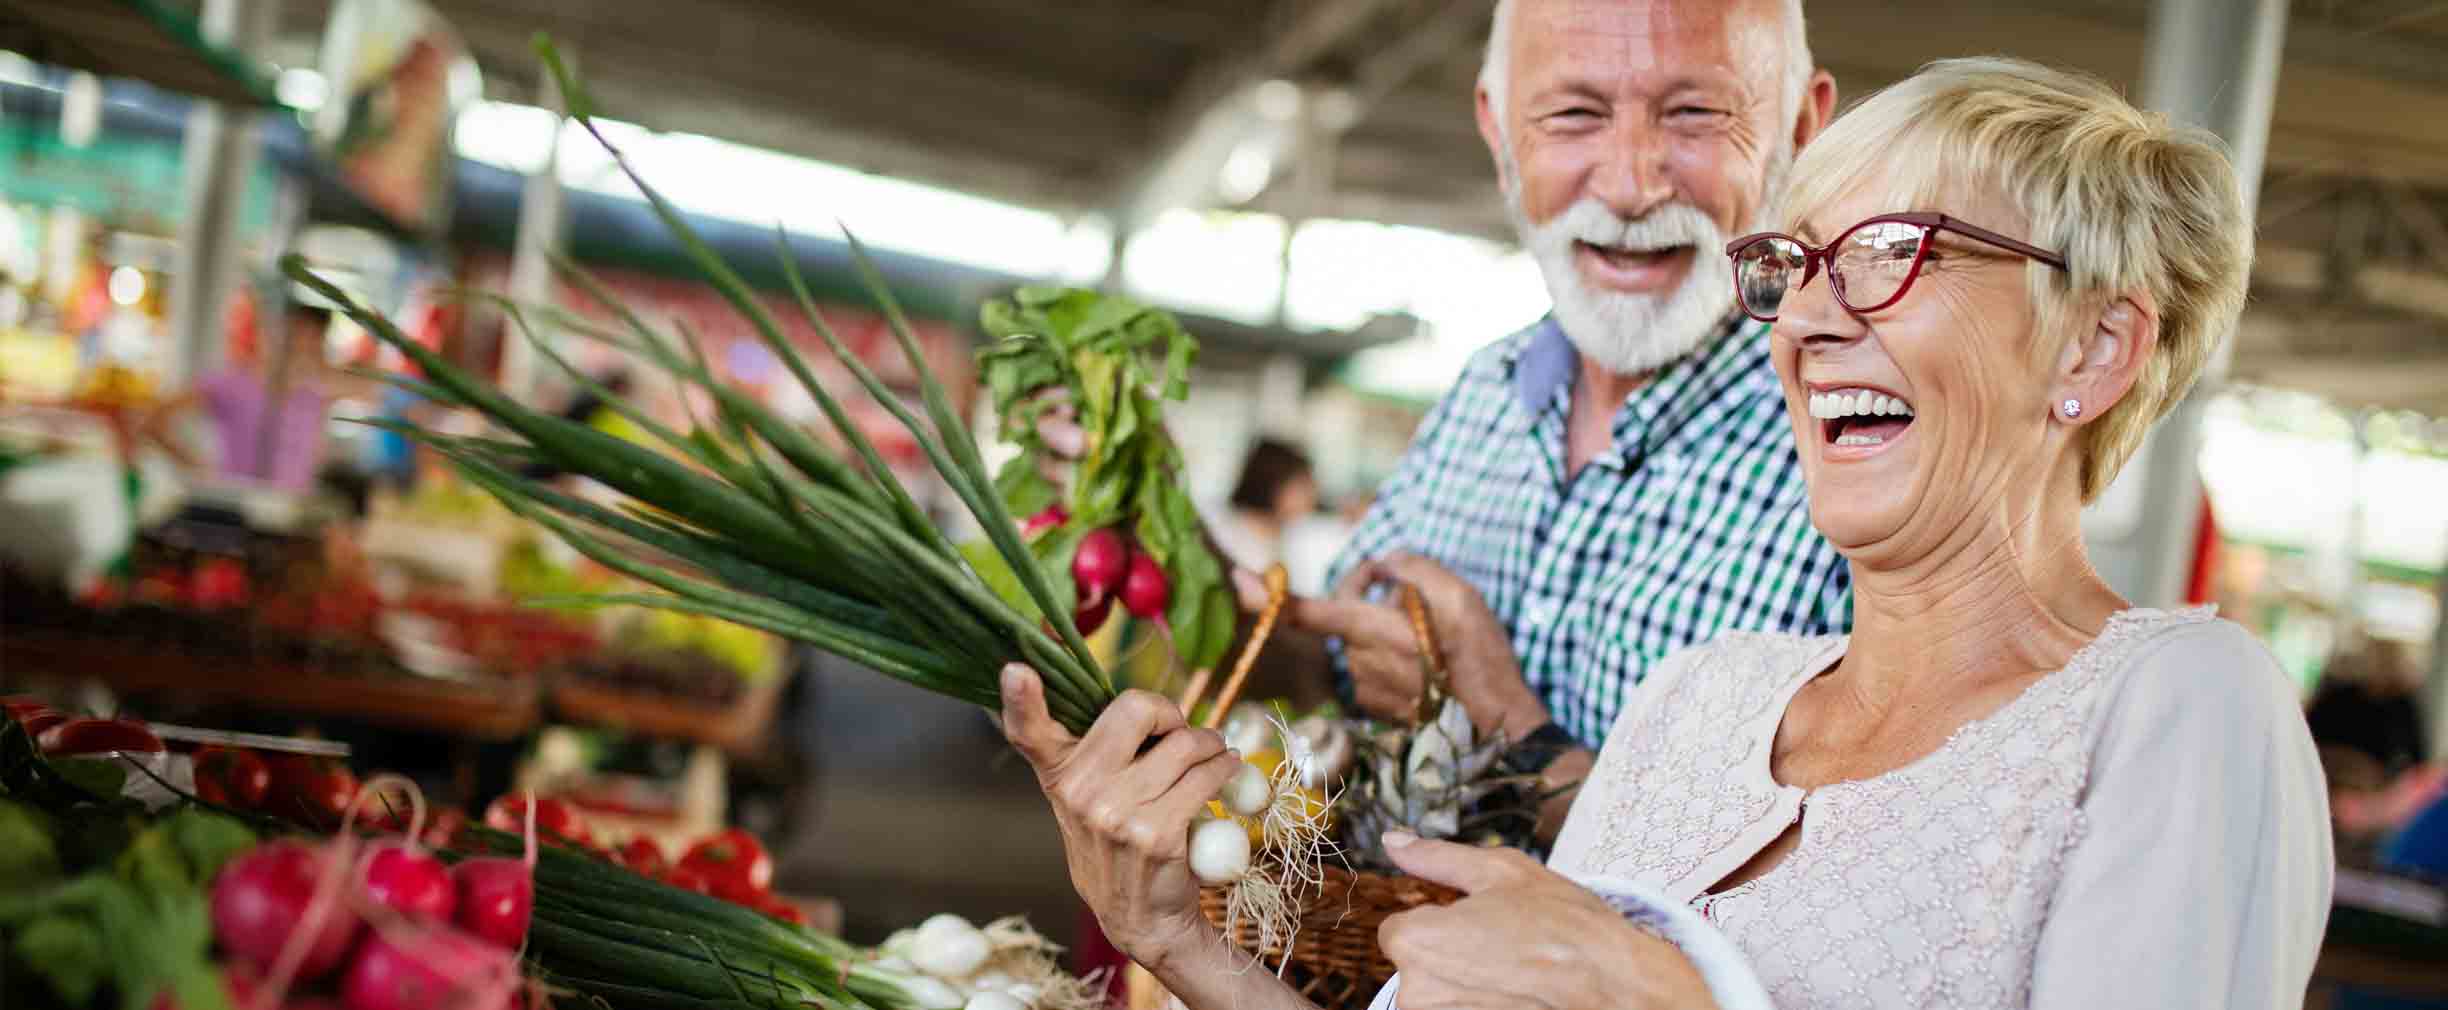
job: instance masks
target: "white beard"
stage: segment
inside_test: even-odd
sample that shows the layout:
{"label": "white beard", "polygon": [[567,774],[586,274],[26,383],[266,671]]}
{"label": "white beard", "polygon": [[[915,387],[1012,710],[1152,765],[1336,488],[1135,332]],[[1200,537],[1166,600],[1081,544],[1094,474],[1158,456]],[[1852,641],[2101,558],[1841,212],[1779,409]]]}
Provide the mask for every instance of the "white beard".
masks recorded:
{"label": "white beard", "polygon": [[[1724,248],[1730,237],[1706,214],[1686,202],[1665,203],[1639,219],[1620,218],[1594,198],[1585,197],[1544,223],[1531,223],[1522,205],[1518,184],[1505,193],[1509,216],[1540,268],[1559,326],[1579,353],[1618,375],[1637,375],[1652,371],[1691,353],[1717,331],[1734,308],[1733,271]],[[1652,249],[1688,244],[1694,250],[1691,269],[1677,289],[1662,295],[1615,292],[1595,287],[1578,271],[1576,244]],[[1768,165],[1766,192],[1779,193],[1793,154],[1782,144]]]}

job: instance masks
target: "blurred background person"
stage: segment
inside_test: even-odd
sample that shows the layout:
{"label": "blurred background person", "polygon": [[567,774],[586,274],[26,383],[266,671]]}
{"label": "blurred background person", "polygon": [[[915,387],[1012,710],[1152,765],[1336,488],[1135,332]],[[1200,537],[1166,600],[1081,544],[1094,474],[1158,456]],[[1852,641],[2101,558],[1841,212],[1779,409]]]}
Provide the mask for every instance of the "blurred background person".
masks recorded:
{"label": "blurred background person", "polygon": [[1261,438],[1249,451],[1224,509],[1213,512],[1209,525],[1211,534],[1233,564],[1260,571],[1275,563],[1287,563],[1288,536],[1295,524],[1316,514],[1320,501],[1319,487],[1311,461],[1304,453],[1278,438]]}

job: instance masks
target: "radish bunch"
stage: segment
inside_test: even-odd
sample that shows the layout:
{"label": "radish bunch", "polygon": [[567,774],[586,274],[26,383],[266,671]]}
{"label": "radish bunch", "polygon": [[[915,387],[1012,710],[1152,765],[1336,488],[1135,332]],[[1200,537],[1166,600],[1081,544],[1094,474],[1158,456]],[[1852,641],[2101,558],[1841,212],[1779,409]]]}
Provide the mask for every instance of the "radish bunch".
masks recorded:
{"label": "radish bunch", "polygon": [[[523,941],[532,898],[533,825],[528,824],[528,860],[478,857],[448,868],[418,842],[426,819],[423,799],[412,782],[397,776],[381,776],[368,784],[346,811],[339,834],[320,844],[284,839],[263,844],[225,865],[213,883],[210,908],[215,939],[233,959],[263,980],[247,1000],[247,1010],[283,1005],[291,989],[333,982],[344,1010],[422,1010],[445,1005],[473,1010],[507,1010],[521,983],[515,951]],[[396,839],[365,843],[351,830],[368,797],[387,790],[405,794],[411,811],[406,835]]]}
{"label": "radish bunch", "polygon": [[1149,553],[1128,541],[1111,527],[1088,531],[1080,540],[1072,558],[1071,569],[1077,603],[1073,618],[1082,633],[1092,633],[1104,624],[1116,600],[1135,618],[1151,621],[1168,632],[1166,612],[1170,599],[1170,582],[1160,564]]}

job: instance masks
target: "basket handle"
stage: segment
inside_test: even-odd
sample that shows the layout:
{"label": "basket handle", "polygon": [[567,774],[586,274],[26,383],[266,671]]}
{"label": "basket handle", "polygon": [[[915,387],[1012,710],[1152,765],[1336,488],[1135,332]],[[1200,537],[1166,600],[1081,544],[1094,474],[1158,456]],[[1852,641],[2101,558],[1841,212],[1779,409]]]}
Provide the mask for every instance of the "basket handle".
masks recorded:
{"label": "basket handle", "polygon": [[1449,694],[1449,682],[1440,644],[1428,615],[1423,598],[1415,585],[1407,582],[1401,585],[1399,595],[1401,604],[1411,624],[1422,668],[1422,687],[1415,716],[1415,724],[1424,725],[1433,722],[1441,710],[1445,699]]}
{"label": "basket handle", "polygon": [[[1269,567],[1263,578],[1268,596],[1267,604],[1260,614],[1250,638],[1245,644],[1206,718],[1202,723],[1203,728],[1214,729],[1220,725],[1226,712],[1237,699],[1260,651],[1271,634],[1289,596],[1288,572],[1284,565],[1277,563]],[[1183,704],[1185,715],[1197,704],[1206,679],[1194,676],[1192,691],[1187,692]]]}

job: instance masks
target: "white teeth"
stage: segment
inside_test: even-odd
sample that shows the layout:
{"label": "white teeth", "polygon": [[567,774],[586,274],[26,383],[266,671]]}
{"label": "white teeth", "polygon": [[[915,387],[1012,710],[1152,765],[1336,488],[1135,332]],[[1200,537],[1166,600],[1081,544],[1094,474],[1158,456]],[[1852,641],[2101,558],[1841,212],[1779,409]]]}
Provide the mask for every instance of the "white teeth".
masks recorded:
{"label": "white teeth", "polygon": [[1834,444],[1840,446],[1867,446],[1883,444],[1883,439],[1868,434],[1856,432],[1848,432],[1837,439]]}
{"label": "white teeth", "polygon": [[1835,392],[1809,394],[1806,406],[1811,417],[1824,420],[1853,416],[1899,416],[1908,418],[1914,416],[1914,411],[1910,404],[1898,398],[1868,390],[1852,389]]}

